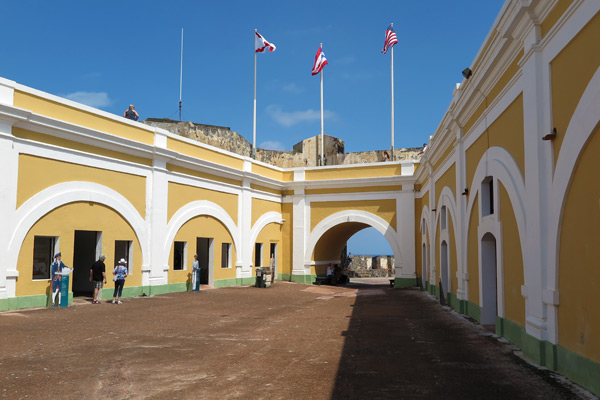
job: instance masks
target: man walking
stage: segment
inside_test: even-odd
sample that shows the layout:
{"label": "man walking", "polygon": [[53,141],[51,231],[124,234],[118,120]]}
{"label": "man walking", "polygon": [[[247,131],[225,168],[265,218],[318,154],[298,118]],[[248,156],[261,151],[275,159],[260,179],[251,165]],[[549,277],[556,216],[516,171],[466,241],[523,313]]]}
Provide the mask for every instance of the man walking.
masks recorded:
{"label": "man walking", "polygon": [[105,284],[107,283],[105,271],[105,266],[104,261],[106,257],[103,253],[98,260],[92,264],[90,271],[90,281],[93,281],[94,291],[93,304],[99,304],[100,302],[98,299],[98,294],[103,287],[103,283]]}

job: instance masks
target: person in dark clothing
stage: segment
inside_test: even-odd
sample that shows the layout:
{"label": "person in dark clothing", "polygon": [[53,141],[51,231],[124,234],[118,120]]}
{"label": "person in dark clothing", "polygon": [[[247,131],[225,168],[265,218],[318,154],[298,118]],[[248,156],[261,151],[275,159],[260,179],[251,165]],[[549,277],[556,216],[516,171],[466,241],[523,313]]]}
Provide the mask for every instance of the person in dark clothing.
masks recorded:
{"label": "person in dark clothing", "polygon": [[135,107],[132,103],[127,110],[123,113],[123,117],[125,117],[125,118],[137,121],[139,119],[139,115],[135,109]]}
{"label": "person in dark clothing", "polygon": [[90,281],[93,281],[94,287],[94,293],[93,304],[99,304],[98,295],[99,291],[103,288],[103,283],[105,284],[107,283],[105,271],[105,266],[104,261],[106,257],[103,253],[97,261],[93,263],[90,272]]}

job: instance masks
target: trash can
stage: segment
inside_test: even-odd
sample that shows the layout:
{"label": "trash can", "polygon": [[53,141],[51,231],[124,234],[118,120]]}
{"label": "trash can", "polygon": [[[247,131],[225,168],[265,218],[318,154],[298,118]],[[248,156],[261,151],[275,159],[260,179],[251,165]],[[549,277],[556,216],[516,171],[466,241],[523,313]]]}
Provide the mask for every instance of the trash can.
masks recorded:
{"label": "trash can", "polygon": [[193,279],[192,292],[199,292],[200,288],[200,280],[201,270],[202,269],[198,268],[192,273],[194,274]]}
{"label": "trash can", "polygon": [[265,270],[262,268],[257,268],[256,271],[256,281],[255,286],[258,288],[264,288],[266,287],[265,276]]}

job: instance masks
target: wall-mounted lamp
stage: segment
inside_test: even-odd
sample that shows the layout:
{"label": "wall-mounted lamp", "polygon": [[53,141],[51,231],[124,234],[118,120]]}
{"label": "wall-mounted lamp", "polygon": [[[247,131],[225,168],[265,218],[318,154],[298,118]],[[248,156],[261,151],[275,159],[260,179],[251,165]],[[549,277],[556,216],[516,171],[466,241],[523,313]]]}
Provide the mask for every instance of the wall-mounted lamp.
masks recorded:
{"label": "wall-mounted lamp", "polygon": [[472,75],[472,70],[470,68],[465,68],[462,72],[462,76],[463,74],[464,78],[468,80]]}
{"label": "wall-mounted lamp", "polygon": [[557,133],[556,128],[553,128],[552,133],[548,134],[543,137],[542,136],[542,140],[546,141],[548,140],[552,140],[556,138]]}
{"label": "wall-mounted lamp", "polygon": [[468,188],[465,188],[463,192],[462,191],[462,195],[468,195],[469,191],[468,192]]}

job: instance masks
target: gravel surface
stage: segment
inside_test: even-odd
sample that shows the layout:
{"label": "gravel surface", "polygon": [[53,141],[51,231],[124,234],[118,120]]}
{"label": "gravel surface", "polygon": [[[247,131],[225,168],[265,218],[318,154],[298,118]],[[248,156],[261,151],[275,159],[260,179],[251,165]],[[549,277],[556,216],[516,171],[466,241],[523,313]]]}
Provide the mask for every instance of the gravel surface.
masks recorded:
{"label": "gravel surface", "polygon": [[278,282],[271,288],[237,287],[203,290],[199,293],[177,293],[153,297],[123,299],[123,305],[91,304],[90,299],[79,298],[68,308],[21,310],[0,313],[0,398],[9,399],[310,399],[578,399],[578,395],[547,372],[537,370],[515,356],[514,346],[500,342],[477,325],[441,306],[426,294],[415,289],[391,289],[384,278],[379,285],[365,285],[360,282],[343,287],[316,286]]}

